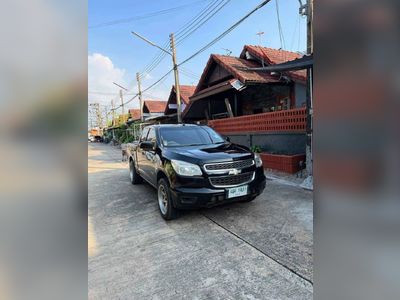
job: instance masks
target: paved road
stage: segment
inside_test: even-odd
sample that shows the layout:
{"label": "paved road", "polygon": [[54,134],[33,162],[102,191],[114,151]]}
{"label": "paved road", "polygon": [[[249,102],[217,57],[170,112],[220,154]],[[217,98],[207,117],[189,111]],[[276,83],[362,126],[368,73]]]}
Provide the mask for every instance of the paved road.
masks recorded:
{"label": "paved road", "polygon": [[120,161],[120,150],[104,144],[89,144],[89,299],[96,299],[312,299],[312,194],[299,188],[271,181],[267,181],[267,188],[261,196],[251,203],[239,203],[205,210],[186,212],[177,220],[166,222],[159,216],[155,190],[147,184],[131,185],[126,164]]}

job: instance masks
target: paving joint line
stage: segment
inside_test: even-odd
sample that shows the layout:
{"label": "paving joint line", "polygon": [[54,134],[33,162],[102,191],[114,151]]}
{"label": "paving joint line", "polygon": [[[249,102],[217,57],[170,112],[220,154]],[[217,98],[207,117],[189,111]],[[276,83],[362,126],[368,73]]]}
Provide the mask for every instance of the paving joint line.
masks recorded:
{"label": "paving joint line", "polygon": [[222,225],[218,223],[214,220],[206,215],[200,212],[200,214],[215,224],[228,232],[233,235],[237,238],[256,250],[269,258],[291,272],[309,283],[313,286],[313,282],[307,278],[306,278],[293,269],[283,264],[274,258],[270,256],[257,247],[253,245],[249,242],[232,231],[226,228]]}

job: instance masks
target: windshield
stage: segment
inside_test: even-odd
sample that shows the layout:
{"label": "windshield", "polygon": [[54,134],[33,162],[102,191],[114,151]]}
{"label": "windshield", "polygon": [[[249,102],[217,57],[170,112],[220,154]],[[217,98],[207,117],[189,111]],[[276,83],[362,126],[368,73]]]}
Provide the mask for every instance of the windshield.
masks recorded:
{"label": "windshield", "polygon": [[216,144],[225,142],[223,138],[220,135],[210,128],[205,126],[184,126],[180,127],[172,127],[160,128],[160,133],[161,139],[163,146],[170,147],[195,146],[200,145],[205,145]]}

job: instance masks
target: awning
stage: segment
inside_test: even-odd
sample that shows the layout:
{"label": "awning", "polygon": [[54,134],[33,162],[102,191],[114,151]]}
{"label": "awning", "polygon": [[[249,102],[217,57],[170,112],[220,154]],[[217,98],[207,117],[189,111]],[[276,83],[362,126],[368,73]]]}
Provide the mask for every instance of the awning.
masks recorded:
{"label": "awning", "polygon": [[235,79],[231,79],[207,88],[202,90],[196,94],[191,97],[190,98],[190,102],[189,107],[192,102],[193,102],[207,97],[213,95],[229,90],[234,88],[234,84],[239,80]]}

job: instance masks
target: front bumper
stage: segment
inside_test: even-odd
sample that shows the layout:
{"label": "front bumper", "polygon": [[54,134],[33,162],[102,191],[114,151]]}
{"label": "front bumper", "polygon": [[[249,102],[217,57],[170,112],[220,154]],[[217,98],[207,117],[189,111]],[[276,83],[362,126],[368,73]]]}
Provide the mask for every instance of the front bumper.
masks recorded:
{"label": "front bumper", "polygon": [[171,190],[171,196],[175,207],[179,209],[193,209],[207,207],[211,207],[227,203],[231,203],[240,201],[255,197],[262,193],[266,185],[266,179],[264,174],[258,174],[252,182],[248,183],[248,195],[234,198],[227,198],[227,189],[221,188],[186,187],[176,187]]}

